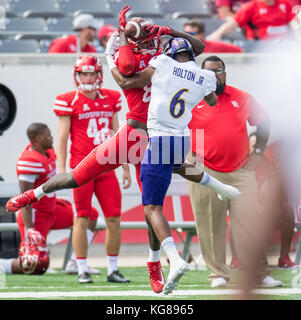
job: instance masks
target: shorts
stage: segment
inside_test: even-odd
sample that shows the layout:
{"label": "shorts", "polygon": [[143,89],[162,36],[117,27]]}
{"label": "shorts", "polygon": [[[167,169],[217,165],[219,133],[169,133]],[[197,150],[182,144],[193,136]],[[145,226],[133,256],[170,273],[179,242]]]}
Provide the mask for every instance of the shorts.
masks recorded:
{"label": "shorts", "polygon": [[93,216],[93,211],[91,203],[93,194],[94,192],[100,205],[103,211],[104,217],[119,217],[121,214],[121,193],[120,186],[114,171],[113,171],[102,174],[95,179],[80,187],[72,190],[73,196],[73,204],[74,216],[79,217],[91,217],[91,213]]}
{"label": "shorts", "polygon": [[[125,163],[129,163],[135,165],[136,169],[136,172],[140,170],[140,166],[148,141],[148,136],[145,134],[125,123],[113,137],[92,150],[88,156],[84,158],[72,172],[74,178],[78,185],[81,186],[93,180],[99,175],[113,170]],[[141,189],[141,184],[138,173],[136,175],[138,183]]]}
{"label": "shorts", "polygon": [[171,181],[173,170],[179,169],[183,164],[190,149],[190,137],[188,136],[181,137],[175,136],[160,136],[156,137],[149,138],[149,145],[145,153],[141,166],[141,172],[140,177],[142,184],[142,204],[147,205],[151,204],[156,205],[163,205],[164,199]]}

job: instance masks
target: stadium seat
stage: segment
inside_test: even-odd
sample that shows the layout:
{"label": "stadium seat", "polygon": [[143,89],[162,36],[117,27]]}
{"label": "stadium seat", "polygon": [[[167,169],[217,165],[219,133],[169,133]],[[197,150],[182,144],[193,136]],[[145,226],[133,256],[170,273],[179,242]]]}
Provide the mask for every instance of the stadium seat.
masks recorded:
{"label": "stadium seat", "polygon": [[102,26],[107,24],[115,26],[117,29],[119,24],[118,17],[114,17],[112,18],[102,18],[98,19],[99,25]]}
{"label": "stadium seat", "polygon": [[47,21],[48,29],[49,31],[60,32],[72,32],[73,28],[72,21],[73,23],[73,19],[69,17],[66,17],[62,18],[48,18]]}
{"label": "stadium seat", "polygon": [[39,53],[40,51],[38,41],[34,40],[35,39],[32,39],[28,40],[0,40],[0,53]]}
{"label": "stadium seat", "polygon": [[161,7],[164,14],[164,15],[168,15],[172,17],[174,19],[176,19],[180,17],[192,18],[203,17],[207,17],[211,16],[211,14],[209,6],[206,0],[191,0],[187,1],[179,0],[161,0]]}
{"label": "stadium seat", "polygon": [[6,31],[10,33],[14,32],[16,34],[12,37],[16,40],[23,38],[21,39],[39,39],[47,37],[48,28],[46,22],[43,18],[7,18],[6,21],[6,30],[4,31],[0,34],[0,38],[2,36],[6,36],[5,33]]}
{"label": "stadium seat", "polygon": [[61,9],[66,15],[71,16],[76,16],[76,15],[84,13],[88,13],[93,14],[94,17],[114,17],[114,15],[112,11],[111,10],[111,6],[108,0],[70,0],[68,1],[64,1],[60,2],[60,5]]}
{"label": "stadium seat", "polygon": [[224,22],[225,21],[215,18],[201,18],[201,19],[205,26],[205,36],[209,35],[211,33],[221,26]]}
{"label": "stadium seat", "polygon": [[4,7],[5,13],[5,17],[13,17],[17,15],[15,14],[11,11],[10,1],[8,0],[0,0],[0,6]]}
{"label": "stadium seat", "polygon": [[117,15],[122,8],[123,7],[127,5],[131,6],[132,7],[130,11],[128,12],[127,16],[130,17],[138,16],[141,17],[164,17],[164,15],[157,0],[149,0],[145,1],[139,0],[111,0],[112,11]]}
{"label": "stadium seat", "polygon": [[155,19],[151,19],[151,22],[155,24],[157,24],[163,26],[168,26],[174,29],[179,31],[183,31],[183,27],[185,22],[189,20],[188,19],[182,18],[176,19],[158,18],[153,18]]}
{"label": "stadium seat", "polygon": [[41,17],[45,18],[50,17],[60,17],[64,16],[59,7],[59,4],[54,0],[14,0],[10,2],[11,11],[18,16],[23,17]]}

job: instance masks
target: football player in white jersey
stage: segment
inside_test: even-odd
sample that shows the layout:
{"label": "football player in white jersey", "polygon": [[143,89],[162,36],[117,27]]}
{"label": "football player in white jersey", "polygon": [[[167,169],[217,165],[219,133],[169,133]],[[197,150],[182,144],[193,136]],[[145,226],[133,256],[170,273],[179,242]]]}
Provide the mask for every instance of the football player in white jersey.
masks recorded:
{"label": "football player in white jersey", "polygon": [[191,111],[195,105],[204,99],[209,105],[214,106],[217,101],[215,92],[216,88],[216,78],[213,72],[200,69],[195,62],[193,49],[188,41],[182,38],[172,38],[163,45],[162,55],[154,57],[144,71],[130,78],[123,77],[116,68],[112,69],[112,75],[122,89],[127,89],[152,84],[150,105],[149,105],[147,126],[149,137],[149,145],[145,153],[141,168],[142,196],[146,220],[152,227],[154,243],[161,243],[170,261],[170,271],[163,290],[163,294],[169,294],[174,290],[180,279],[188,269],[188,264],[179,255],[174,243],[169,226],[162,209],[165,196],[171,181],[172,173],[178,173],[195,182],[206,185],[217,192],[228,188],[228,196],[235,198],[241,194],[237,189],[230,186],[226,186],[204,172],[188,177],[184,170],[191,166],[184,160],[190,149],[190,138],[188,126],[192,116]]}

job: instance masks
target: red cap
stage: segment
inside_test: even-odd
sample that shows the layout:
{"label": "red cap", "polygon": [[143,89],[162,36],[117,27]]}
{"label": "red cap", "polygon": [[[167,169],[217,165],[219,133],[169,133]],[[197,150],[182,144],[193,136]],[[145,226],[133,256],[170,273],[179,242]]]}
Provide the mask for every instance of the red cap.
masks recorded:
{"label": "red cap", "polygon": [[109,37],[116,31],[118,30],[112,25],[108,25],[110,24],[106,25],[105,25],[101,27],[98,31],[98,39],[103,39],[101,38]]}

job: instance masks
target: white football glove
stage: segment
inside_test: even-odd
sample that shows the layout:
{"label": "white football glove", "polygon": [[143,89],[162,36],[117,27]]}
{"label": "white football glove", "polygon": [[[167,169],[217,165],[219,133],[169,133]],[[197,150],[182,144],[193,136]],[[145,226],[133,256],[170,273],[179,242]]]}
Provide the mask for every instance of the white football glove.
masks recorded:
{"label": "white football glove", "polygon": [[118,31],[115,31],[111,36],[107,43],[106,47],[105,54],[108,55],[114,56],[117,51],[119,48],[120,39],[118,35]]}

